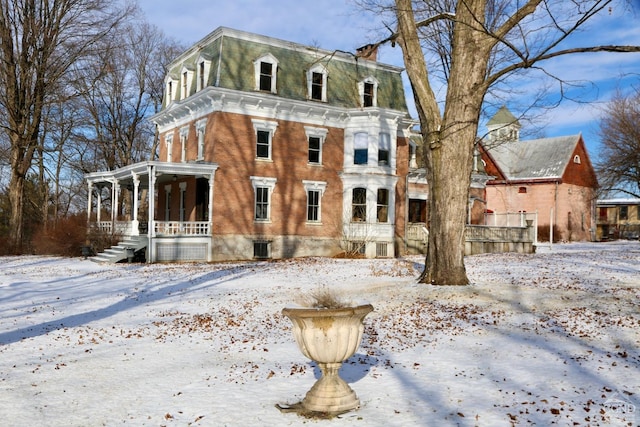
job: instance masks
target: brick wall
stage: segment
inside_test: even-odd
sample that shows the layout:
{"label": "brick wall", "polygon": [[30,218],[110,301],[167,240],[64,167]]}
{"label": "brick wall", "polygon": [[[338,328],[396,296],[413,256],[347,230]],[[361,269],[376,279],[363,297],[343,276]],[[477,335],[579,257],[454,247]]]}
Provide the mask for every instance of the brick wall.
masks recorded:
{"label": "brick wall", "polygon": [[527,212],[538,212],[538,226],[549,226],[553,215],[553,220],[561,234],[560,238],[564,240],[589,240],[592,223],[592,216],[591,209],[593,198],[595,194],[593,189],[571,184],[557,184],[553,182],[535,184],[487,185],[487,208],[497,213],[526,211]]}
{"label": "brick wall", "polygon": [[[329,127],[322,149],[322,165],[308,165],[308,142],[303,123],[275,120],[278,124],[272,140],[272,155],[270,160],[256,159],[256,133],[250,116],[229,113],[215,112],[207,118],[204,161],[218,163],[219,167],[215,174],[213,209],[213,233],[219,235],[251,234],[263,236],[292,235],[321,237],[336,236],[341,232],[342,210],[342,184],[338,172],[342,169],[344,134],[342,129]],[[278,178],[271,196],[271,221],[264,223],[254,221],[254,203],[255,193],[250,176]],[[321,211],[322,225],[306,224],[307,195],[301,180],[320,181],[328,183],[321,201]],[[194,123],[190,123],[187,143],[187,161],[195,160],[197,153],[197,138]],[[173,162],[181,161],[180,129],[176,129],[173,139]],[[159,160],[166,160],[166,146],[162,135]],[[177,205],[177,193],[172,202],[177,212]],[[163,210],[164,204],[160,199],[159,207]],[[191,201],[195,204],[195,194]],[[164,188],[159,194],[163,196]]]}

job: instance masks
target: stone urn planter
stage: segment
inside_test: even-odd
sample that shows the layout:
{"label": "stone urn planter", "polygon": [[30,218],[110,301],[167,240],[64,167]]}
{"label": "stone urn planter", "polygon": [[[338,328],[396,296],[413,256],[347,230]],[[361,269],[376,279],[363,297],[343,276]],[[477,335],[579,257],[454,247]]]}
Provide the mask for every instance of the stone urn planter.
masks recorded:
{"label": "stone urn planter", "polygon": [[281,312],[292,321],[294,337],[303,355],[317,363],[322,373],[322,377],[316,382],[299,405],[300,413],[308,415],[318,413],[337,415],[359,408],[360,402],[352,388],[339,376],[339,370],[343,362],[354,354],[361,343],[364,327],[363,320],[367,314],[373,311],[373,306],[369,304],[354,307],[334,308],[286,308]]}

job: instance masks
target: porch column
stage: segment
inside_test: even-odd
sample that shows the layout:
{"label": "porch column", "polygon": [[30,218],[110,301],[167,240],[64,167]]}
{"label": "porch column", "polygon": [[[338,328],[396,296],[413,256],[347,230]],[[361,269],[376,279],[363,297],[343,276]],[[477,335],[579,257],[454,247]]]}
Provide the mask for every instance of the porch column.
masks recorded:
{"label": "porch column", "polygon": [[112,231],[115,231],[116,226],[117,216],[119,201],[119,196],[120,186],[117,180],[112,181],[111,193],[112,211],[111,210]]}
{"label": "porch column", "polygon": [[87,225],[90,226],[91,219],[92,205],[93,182],[88,182],[88,195],[87,216]]}
{"label": "porch column", "polygon": [[100,226],[101,218],[101,202],[102,188],[99,184],[97,187],[98,192],[97,195],[97,215],[96,222],[98,223],[98,227]]}
{"label": "porch column", "polygon": [[134,189],[133,187],[132,220],[132,228],[131,233],[134,237],[139,235],[138,206],[138,196],[140,180],[138,175],[134,173],[133,176],[133,181]]}
{"label": "porch column", "polygon": [[155,262],[155,258],[153,238],[155,237],[155,225],[154,221],[155,213],[155,197],[156,175],[155,177],[156,170],[154,166],[150,165],[148,167],[148,181],[149,179],[148,192],[148,241],[146,262],[151,263]]}
{"label": "porch column", "polygon": [[215,175],[211,174],[208,180],[209,186],[208,209],[209,230],[209,234],[213,236],[213,206],[214,186],[213,188],[214,182],[214,176]]}
{"label": "porch column", "polygon": [[[213,236],[213,207],[214,185],[214,172],[209,177],[208,181],[209,185],[208,210],[209,232],[210,237],[211,235],[210,244],[213,244],[212,238]],[[207,260],[212,262],[212,248],[210,247],[207,254]]]}

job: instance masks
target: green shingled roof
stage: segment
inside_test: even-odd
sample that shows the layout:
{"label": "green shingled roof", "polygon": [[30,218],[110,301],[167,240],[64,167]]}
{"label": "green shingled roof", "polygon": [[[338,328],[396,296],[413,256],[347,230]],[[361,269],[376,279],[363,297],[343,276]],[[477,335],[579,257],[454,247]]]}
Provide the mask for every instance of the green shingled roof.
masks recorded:
{"label": "green shingled roof", "polygon": [[203,56],[211,60],[211,65],[207,85],[242,91],[255,92],[254,61],[264,55],[271,54],[278,60],[276,96],[294,100],[307,101],[307,70],[318,64],[322,64],[327,70],[328,75],[327,88],[327,103],[333,106],[348,108],[360,108],[360,99],[358,91],[358,83],[368,77],[373,77],[378,81],[377,106],[407,112],[407,107],[399,68],[361,59],[343,52],[332,52],[230,29],[221,28],[216,30],[182,55],[172,64],[169,74],[173,79],[178,80],[183,67],[195,70],[198,59]]}
{"label": "green shingled roof", "polygon": [[517,124],[519,127],[520,125],[516,117],[508,110],[506,106],[502,106],[491,119],[487,122],[487,126]]}

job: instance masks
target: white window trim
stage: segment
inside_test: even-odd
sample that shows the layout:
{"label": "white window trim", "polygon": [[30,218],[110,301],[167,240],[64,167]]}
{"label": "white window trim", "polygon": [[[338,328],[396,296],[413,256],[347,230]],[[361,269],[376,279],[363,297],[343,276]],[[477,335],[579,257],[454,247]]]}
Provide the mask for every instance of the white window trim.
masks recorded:
{"label": "white window trim", "polygon": [[196,160],[200,161],[204,160],[204,152],[205,134],[206,128],[207,118],[204,118],[197,121],[195,125],[198,143],[197,152],[197,158]]}
{"label": "white window trim", "polygon": [[181,162],[184,163],[186,162],[186,153],[187,143],[189,131],[189,126],[183,126],[179,131],[181,147]]}
{"label": "white window trim", "polygon": [[[307,196],[307,202],[305,214],[306,220],[307,223],[318,224],[322,222],[322,200],[324,193],[326,189],[327,183],[322,181],[316,181],[302,180],[303,185]],[[318,219],[314,221],[309,221],[307,214],[309,206],[308,194],[310,190],[319,191],[320,195],[318,202]]]}
{"label": "white window trim", "polygon": [[[365,224],[371,221],[371,199],[370,190],[367,186],[363,184],[364,185],[356,185],[348,189],[349,199],[349,223]],[[354,212],[353,205],[354,207],[353,193],[356,188],[360,188],[365,190],[365,221],[354,221]]]}
{"label": "white window trim", "polygon": [[[208,82],[208,77],[210,73],[211,65],[211,61],[202,56],[200,56],[197,62],[197,74],[196,91],[201,91],[207,86]],[[202,68],[201,68],[204,63],[204,79],[201,79],[200,73]],[[204,87],[201,81],[201,80],[204,80]]]}
{"label": "white window trim", "polygon": [[165,79],[165,106],[168,106],[177,99],[177,94],[180,89],[178,81],[170,78]]}
{"label": "white window trim", "polygon": [[[391,140],[391,136],[389,132],[380,132],[378,135],[378,149],[376,155],[378,157],[377,162],[378,166],[387,168],[391,167],[392,159],[392,147],[393,145]],[[388,138],[387,142],[387,146],[385,147],[388,152],[388,163],[385,165],[380,165],[379,160],[379,152],[383,147],[383,134]]]}
{"label": "white window trim", "polygon": [[165,135],[165,143],[167,150],[166,162],[172,162],[173,141],[174,132],[171,132]]}
{"label": "white window trim", "polygon": [[[375,198],[376,196],[375,205],[376,210],[375,215],[375,219],[376,223],[381,224],[388,224],[390,223],[391,215],[391,208],[390,206],[392,197],[391,193],[392,193],[391,189],[384,187],[380,187],[375,190]],[[378,203],[377,197],[379,190],[386,190],[387,192],[387,198],[388,196],[386,208],[387,208],[387,221],[383,222],[379,221],[378,214],[378,207],[380,206]]]}
{"label": "white window trim", "polygon": [[260,90],[260,70],[262,62],[266,63],[270,63],[272,66],[271,85],[270,92],[275,94],[277,91],[277,71],[279,62],[276,57],[269,53],[259,57],[259,58],[254,61],[255,87],[255,90]]}
{"label": "white window trim", "polygon": [[252,123],[254,128],[254,133],[257,140],[257,131],[264,131],[269,132],[268,158],[258,157],[257,154],[257,149],[255,155],[256,160],[272,160],[273,139],[279,122],[268,121],[255,119],[252,119]]}
{"label": "white window trim", "polygon": [[321,64],[317,64],[311,68],[307,72],[308,100],[315,100],[312,97],[312,81],[313,73],[318,73],[322,74],[323,78],[322,85],[322,91],[321,100],[317,100],[318,101],[327,102],[327,90],[328,72],[326,68]]}
{"label": "white window trim", "polygon": [[[185,99],[189,97],[193,81],[194,74],[193,70],[188,69],[188,68],[183,66],[180,75],[180,98],[181,100]],[[183,80],[185,75],[186,72],[186,91],[185,89],[185,85]]]}
{"label": "white window trim", "polygon": [[415,169],[418,167],[417,158],[417,145],[414,141],[410,140],[409,141],[409,149],[410,155],[409,164],[409,168]]}
{"label": "white window trim", "polygon": [[[357,131],[353,133],[353,143],[352,148],[353,166],[360,167],[366,167],[371,164],[373,164],[373,158],[372,160],[373,151],[375,151],[375,164],[377,164],[377,150],[372,150],[372,139],[368,132],[364,131]],[[355,156],[357,135],[362,134],[366,136],[367,144],[367,162],[358,164],[355,163]]]}
{"label": "white window trim", "polygon": [[322,160],[323,146],[329,129],[323,128],[319,128],[306,126],[304,127],[307,140],[307,149],[308,147],[308,142],[310,137],[315,137],[320,139],[319,150],[319,158],[317,163],[313,163],[309,162],[309,164],[316,165],[322,165]]}
{"label": "white window trim", "polygon": [[[250,176],[250,180],[251,180],[254,191],[254,222],[271,222],[271,216],[272,196],[277,180],[277,178]],[[256,204],[255,200],[256,196],[256,192],[258,188],[268,188],[269,193],[268,194],[267,215],[267,219],[256,219],[256,214],[255,210]]]}
{"label": "white window trim", "polygon": [[576,154],[575,156],[574,154],[573,162],[576,164],[581,164],[581,160],[580,156]]}
{"label": "white window trim", "polygon": [[369,108],[364,106],[364,93],[365,83],[373,84],[373,92],[372,107],[377,107],[378,80],[371,76],[369,76],[358,83],[358,89],[360,101],[363,108]]}
{"label": "white window trim", "polygon": [[[349,124],[345,130],[344,137],[344,171],[347,173],[359,173],[393,175],[397,167],[397,146],[400,135],[396,123],[391,120],[384,119],[377,122],[370,119],[366,120],[364,115]],[[362,132],[368,134],[368,148],[367,165],[363,164],[355,164],[355,157],[356,135]],[[388,134],[390,138],[390,142],[389,165],[378,165],[378,152],[380,133]]]}

